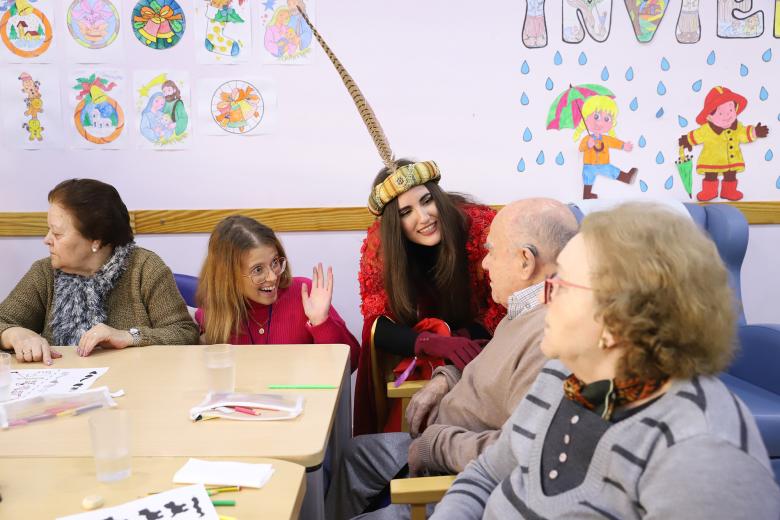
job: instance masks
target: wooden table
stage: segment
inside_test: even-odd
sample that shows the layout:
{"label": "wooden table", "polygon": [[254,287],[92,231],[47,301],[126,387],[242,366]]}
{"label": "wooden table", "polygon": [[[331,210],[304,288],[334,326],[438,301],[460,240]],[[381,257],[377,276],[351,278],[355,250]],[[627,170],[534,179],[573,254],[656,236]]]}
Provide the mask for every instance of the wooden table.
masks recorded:
{"label": "wooden table", "polygon": [[[349,387],[349,348],[344,345],[265,345],[267,346],[236,346],[236,391],[258,393],[283,393],[304,396],[304,411],[298,418],[285,421],[250,421],[214,420],[192,422],[188,411],[203,400],[207,391],[207,379],[202,346],[153,346],[120,350],[99,350],[84,358],[76,356],[74,347],[58,347],[63,357],[54,361],[53,368],[80,368],[109,367],[109,371],[90,387],[108,386],[112,392],[123,388],[125,396],[116,399],[119,408],[129,410],[131,425],[131,455],[135,457],[268,457],[296,463],[307,468],[307,491],[301,518],[322,518],[324,514],[324,485],[321,467],[327,447],[333,459],[339,461],[341,448],[350,436],[351,403]],[[0,431],[0,457],[92,457],[88,424],[89,412],[81,416],[67,417]],[[333,385],[337,389],[315,390],[268,390],[268,384],[310,384]],[[19,363],[14,359],[12,368],[46,368],[40,363]]]}
{"label": "wooden table", "polygon": [[[15,519],[49,519],[83,512],[81,501],[86,495],[100,495],[104,500],[104,507],[110,507],[144,497],[150,492],[166,491],[177,486],[171,483],[173,475],[188,459],[181,457],[137,457],[132,459],[132,477],[121,481],[107,484],[96,481],[94,462],[91,458],[0,458],[0,518]],[[239,492],[221,493],[213,498],[236,500],[236,507],[218,507],[216,512],[243,520],[256,518],[281,519],[298,519],[305,490],[305,470],[302,466],[288,462],[270,459],[245,459],[241,462],[271,463],[276,470],[269,482],[261,489],[244,488]]]}

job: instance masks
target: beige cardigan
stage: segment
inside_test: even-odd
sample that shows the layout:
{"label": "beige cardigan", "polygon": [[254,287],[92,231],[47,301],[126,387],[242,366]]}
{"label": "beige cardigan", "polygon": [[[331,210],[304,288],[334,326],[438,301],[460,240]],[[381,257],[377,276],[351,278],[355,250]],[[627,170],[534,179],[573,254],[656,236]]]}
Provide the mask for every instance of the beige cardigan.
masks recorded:
{"label": "beige cardigan", "polygon": [[[159,256],[148,250],[138,247],[131,254],[128,266],[108,296],[106,325],[119,330],[127,330],[135,326],[141,332],[141,346],[155,344],[199,344],[198,328],[190,316],[175,283],[172,273]],[[24,327],[42,335],[49,343],[53,341],[50,325],[54,291],[54,271],[49,257],[35,262],[30,269],[0,305],[0,334],[10,327]]]}

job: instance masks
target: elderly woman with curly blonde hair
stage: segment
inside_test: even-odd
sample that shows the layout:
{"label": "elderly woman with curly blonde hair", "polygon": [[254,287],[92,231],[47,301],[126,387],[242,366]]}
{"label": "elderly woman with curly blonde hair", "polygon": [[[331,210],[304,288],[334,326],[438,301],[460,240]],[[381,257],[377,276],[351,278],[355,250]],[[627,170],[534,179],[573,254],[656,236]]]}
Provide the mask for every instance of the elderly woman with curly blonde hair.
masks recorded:
{"label": "elderly woman with curly blonde hair", "polygon": [[650,204],[627,204],[611,211],[591,214],[559,256],[557,274],[546,281],[544,296],[548,309],[542,351],[552,359],[502,430],[501,437],[460,475],[437,508],[434,518],[602,518],[780,518],[780,493],[770,470],[767,452],[749,410],[715,376],[730,363],[735,342],[734,300],[715,246],[690,220]]}

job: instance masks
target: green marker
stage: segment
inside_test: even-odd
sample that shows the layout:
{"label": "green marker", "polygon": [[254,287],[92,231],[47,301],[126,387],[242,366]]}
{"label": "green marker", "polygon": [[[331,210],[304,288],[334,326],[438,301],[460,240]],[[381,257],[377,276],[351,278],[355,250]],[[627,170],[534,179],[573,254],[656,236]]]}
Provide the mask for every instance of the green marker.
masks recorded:
{"label": "green marker", "polygon": [[268,389],[337,389],[338,387],[334,385],[293,385],[279,384],[277,385],[268,385]]}
{"label": "green marker", "polygon": [[212,504],[215,506],[234,506],[236,505],[236,501],[234,500],[212,500]]}

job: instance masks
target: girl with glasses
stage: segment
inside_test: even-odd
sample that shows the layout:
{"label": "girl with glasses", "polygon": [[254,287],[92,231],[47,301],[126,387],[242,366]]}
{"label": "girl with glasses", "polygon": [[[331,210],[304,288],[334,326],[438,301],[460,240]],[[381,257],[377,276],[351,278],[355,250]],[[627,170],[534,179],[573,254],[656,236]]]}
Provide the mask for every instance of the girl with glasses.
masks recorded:
{"label": "girl with glasses", "polygon": [[331,305],[333,290],[333,274],[330,267],[325,272],[321,263],[313,269],[312,279],[292,276],[283,246],[272,229],[249,217],[235,215],[225,219],[216,226],[209,240],[208,253],[201,272],[197,293],[199,307],[195,315],[205,343],[255,344],[289,344],[328,343],[349,345],[352,370],[357,364],[359,346],[343,320]]}

